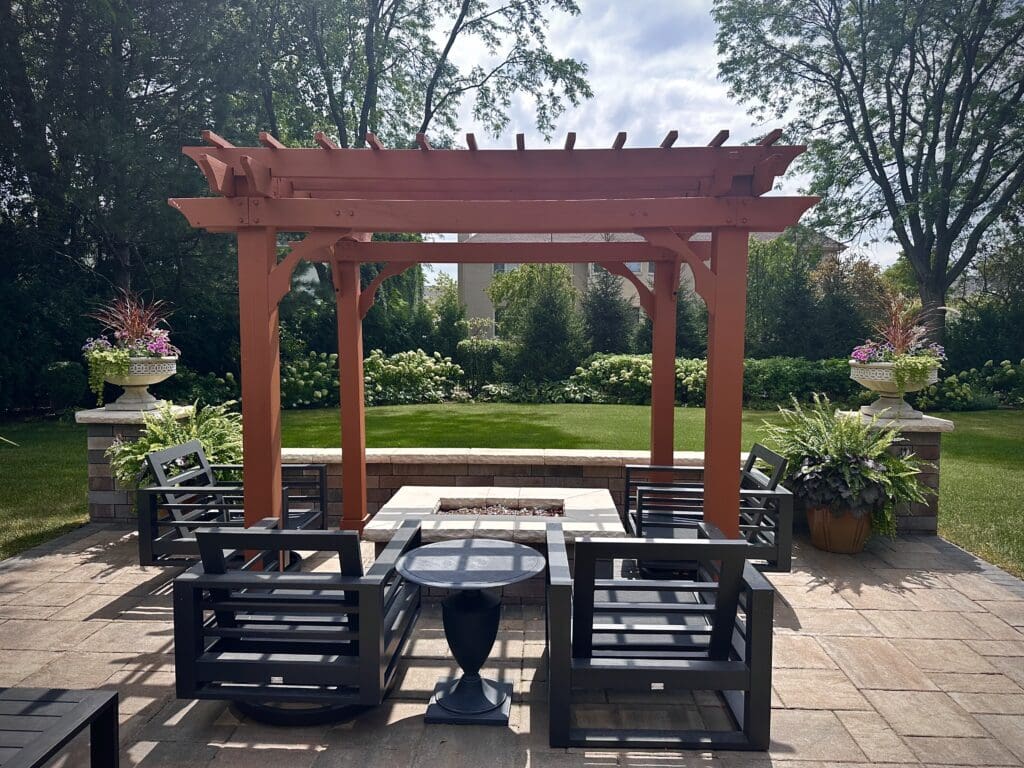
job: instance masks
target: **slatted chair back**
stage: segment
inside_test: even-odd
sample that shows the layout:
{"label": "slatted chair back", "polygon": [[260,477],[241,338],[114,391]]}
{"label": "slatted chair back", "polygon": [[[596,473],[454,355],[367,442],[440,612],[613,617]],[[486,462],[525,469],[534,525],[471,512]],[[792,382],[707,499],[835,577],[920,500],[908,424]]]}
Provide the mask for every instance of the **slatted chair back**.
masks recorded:
{"label": "slatted chair back", "polygon": [[[741,581],[750,546],[743,540],[597,539],[576,539],[573,584],[573,621],[572,646],[574,658],[698,658],[723,661],[729,657],[736,620]],[[600,561],[633,560],[641,561],[682,561],[698,563],[694,580],[605,579],[597,577]]]}
{"label": "slatted chair back", "polygon": [[[278,530],[271,518],[265,527],[200,529],[196,534],[202,563],[175,580],[175,654],[179,696],[259,702],[295,702],[352,706],[379,703],[397,668],[398,658],[419,613],[420,589],[398,576],[393,564],[400,554],[419,543],[419,528],[414,524],[402,527],[373,567],[364,572],[357,532]],[[276,567],[296,550],[306,556],[299,571]]]}
{"label": "slatted chair back", "polygon": [[171,520],[181,523],[170,530],[178,537],[191,537],[197,523],[208,525],[226,522],[228,518],[228,505],[223,493],[211,493],[206,489],[217,486],[217,480],[200,441],[196,439],[185,443],[147,454],[144,460],[145,470],[154,477],[158,487],[182,489],[180,493],[164,493],[165,508]]}
{"label": "slatted chair back", "polygon": [[174,503],[186,502],[193,497],[198,492],[186,490],[191,487],[216,486],[216,478],[199,440],[192,440],[183,444],[147,454],[144,461],[146,470],[155,478],[157,486],[182,488],[181,494],[168,494],[167,501]]}
{"label": "slatted chair back", "polygon": [[636,496],[637,490],[640,486],[651,487],[676,487],[682,485],[703,487],[703,467],[695,467],[659,465],[637,465],[631,464],[625,466],[625,502],[623,508],[623,522],[628,525],[628,521],[636,513]]}

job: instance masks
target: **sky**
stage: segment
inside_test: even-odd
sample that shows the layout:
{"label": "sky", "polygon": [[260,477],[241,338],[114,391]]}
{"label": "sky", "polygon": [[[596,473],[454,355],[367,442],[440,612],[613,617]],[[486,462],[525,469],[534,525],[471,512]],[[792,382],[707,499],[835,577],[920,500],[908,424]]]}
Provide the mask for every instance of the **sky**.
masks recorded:
{"label": "sky", "polygon": [[[577,132],[577,147],[608,147],[619,130],[628,132],[627,146],[657,146],[670,129],[680,132],[676,145],[704,145],[722,128],[730,130],[729,143],[739,144],[780,125],[754,124],[745,106],[730,98],[727,86],[717,80],[716,26],[710,14],[710,0],[577,0],[582,13],[575,17],[562,13],[552,14],[547,45],[554,56],[571,56],[586,63],[594,97],[566,111],[558,121],[552,143],[561,144],[567,131]],[[502,136],[494,140],[476,126],[468,98],[461,106],[460,124],[464,130],[475,132],[481,148],[514,146],[515,133],[525,133],[527,148],[544,146],[544,140],[534,127],[534,114],[530,98],[519,98],[514,102],[509,126]],[[894,262],[898,251],[891,243],[852,243],[882,265]],[[471,39],[453,49],[453,61],[466,69],[487,54]],[[783,179],[781,191],[798,194],[802,180],[793,173]],[[454,275],[455,265],[439,265],[436,269]]]}

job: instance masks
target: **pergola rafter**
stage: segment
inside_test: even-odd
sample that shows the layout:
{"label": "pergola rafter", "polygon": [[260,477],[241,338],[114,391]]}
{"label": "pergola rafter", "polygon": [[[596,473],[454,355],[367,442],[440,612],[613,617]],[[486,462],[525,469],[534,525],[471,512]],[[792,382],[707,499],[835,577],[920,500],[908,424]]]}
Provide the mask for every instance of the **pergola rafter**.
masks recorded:
{"label": "pergola rafter", "polygon": [[[686,263],[709,310],[709,356],[706,431],[708,518],[728,534],[736,536],[747,250],[749,231],[777,231],[796,223],[817,197],[762,196],[805,148],[775,145],[782,132],[774,130],[755,146],[727,147],[728,131],[720,131],[706,147],[675,147],[679,132],[671,130],[656,148],[626,148],[626,132],[617,133],[609,149],[575,149],[576,133],[569,133],[562,148],[527,150],[522,133],[516,136],[516,149],[481,149],[472,133],[466,135],[467,151],[438,150],[423,133],[416,136],[414,149],[388,150],[372,133],[366,136],[368,149],[341,149],[323,132],[315,134],[315,149],[289,149],[269,133],[259,133],[260,147],[237,147],[211,131],[202,132],[208,146],[182,148],[200,167],[216,197],[169,200],[194,226],[238,235],[238,245],[247,522],[281,514],[278,303],[288,293],[294,268],[302,259],[330,263],[337,301],[343,461],[343,527],[361,529],[367,519],[361,323],[383,281],[421,262],[596,262],[633,283],[652,324],[651,461],[656,464],[672,463],[676,308],[681,266]],[[638,242],[464,243],[372,242],[372,232],[549,233],[635,233]],[[637,279],[625,263],[648,260],[657,263],[653,289]],[[384,263],[379,273],[365,288],[360,287],[360,263]],[[277,232],[306,232],[279,258]],[[691,239],[696,232],[711,232],[711,242]]]}

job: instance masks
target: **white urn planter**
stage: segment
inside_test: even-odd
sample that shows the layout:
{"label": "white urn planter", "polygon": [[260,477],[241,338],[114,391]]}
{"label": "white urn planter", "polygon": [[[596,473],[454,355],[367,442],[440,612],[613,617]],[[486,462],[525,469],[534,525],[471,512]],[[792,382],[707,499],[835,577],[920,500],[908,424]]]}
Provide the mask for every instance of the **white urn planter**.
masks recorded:
{"label": "white urn planter", "polygon": [[920,419],[924,414],[912,408],[904,399],[905,393],[917,391],[937,382],[939,365],[933,366],[923,378],[906,381],[902,387],[897,383],[895,364],[890,362],[861,363],[850,359],[850,377],[866,388],[879,394],[879,398],[872,404],[860,407],[860,413],[870,416],[891,419]]}
{"label": "white urn planter", "polygon": [[105,377],[107,382],[123,388],[125,392],[115,401],[104,406],[106,410],[117,411],[150,411],[158,408],[165,402],[154,397],[148,390],[148,386],[161,382],[176,373],[177,357],[136,357],[129,360],[129,372],[126,376],[110,375]]}

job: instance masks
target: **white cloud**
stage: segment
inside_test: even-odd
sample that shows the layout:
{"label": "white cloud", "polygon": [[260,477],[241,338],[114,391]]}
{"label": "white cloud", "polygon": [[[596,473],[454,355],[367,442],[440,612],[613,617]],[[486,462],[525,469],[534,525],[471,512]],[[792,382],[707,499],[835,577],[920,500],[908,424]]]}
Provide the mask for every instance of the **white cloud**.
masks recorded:
{"label": "white cloud", "polygon": [[[753,125],[745,107],[729,97],[727,87],[717,79],[716,27],[711,16],[711,0],[580,0],[581,15],[573,17],[561,13],[552,18],[548,39],[549,48],[555,56],[571,56],[586,62],[595,97],[568,111],[560,118],[552,142],[559,145],[568,131],[577,132],[577,147],[608,147],[619,130],[629,132],[627,146],[655,146],[669,130],[679,130],[678,145],[704,145],[722,128],[730,130],[730,143],[741,143],[777,125]],[[525,133],[527,147],[545,146],[543,138],[535,129],[532,102],[526,98],[515,99],[510,124],[502,136],[492,140],[475,124],[469,100],[461,105],[460,124],[464,131],[474,131],[481,147],[512,147],[516,133]],[[487,57],[483,47],[471,42],[452,51],[456,63],[467,67]],[[894,261],[897,251],[891,244],[880,243],[864,246],[880,264]],[[783,181],[783,189],[793,194],[804,180],[794,176]]]}

